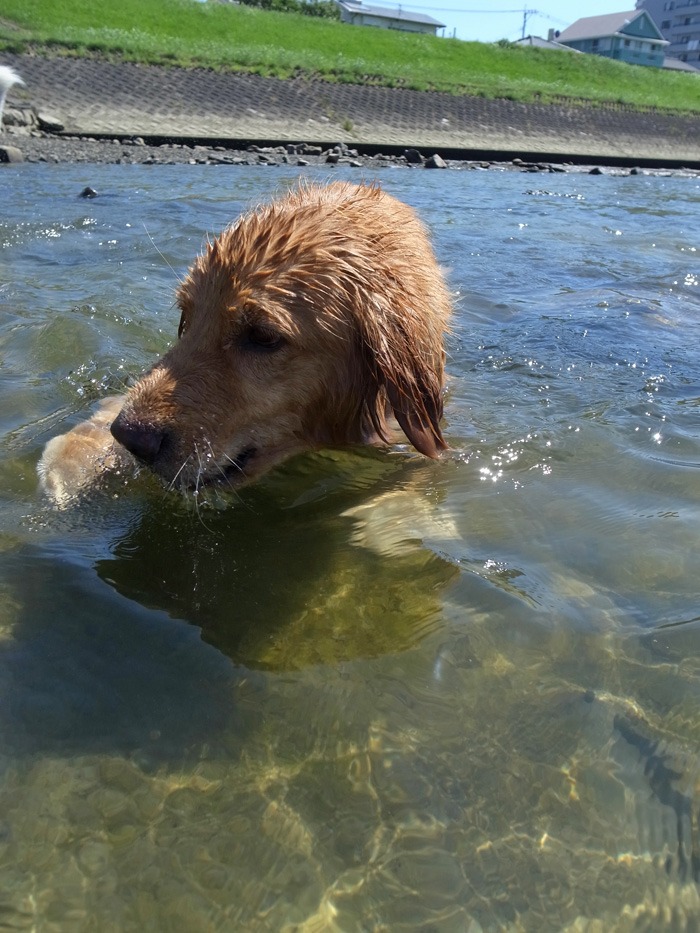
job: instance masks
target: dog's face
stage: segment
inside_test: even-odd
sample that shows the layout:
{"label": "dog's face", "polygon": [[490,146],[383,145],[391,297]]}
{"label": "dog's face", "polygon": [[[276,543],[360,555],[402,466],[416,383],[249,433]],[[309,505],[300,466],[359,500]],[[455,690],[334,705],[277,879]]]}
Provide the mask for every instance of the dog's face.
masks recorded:
{"label": "dog's face", "polygon": [[386,438],[385,414],[392,407],[409,439],[428,456],[436,456],[443,444],[438,425],[441,412],[442,318],[428,331],[432,349],[408,346],[402,351],[375,320],[388,318],[384,305],[399,298],[382,294],[397,285],[381,273],[375,283],[367,282],[367,257],[349,253],[345,237],[332,249],[333,234],[320,204],[296,204],[249,215],[210,244],[193,265],[177,293],[181,314],[178,343],[133,387],[112,427],[113,436],[168,484],[185,490],[217,481],[235,485],[254,478],[288,456],[303,450]]}
{"label": "dog's face", "polygon": [[331,421],[344,420],[335,410],[345,408],[353,395],[353,375],[346,350],[353,337],[342,321],[325,322],[322,308],[273,294],[264,287],[237,288],[225,263],[220,262],[218,244],[197,262],[180,291],[181,318],[178,342],[133,389],[113,426],[113,434],[167,482],[184,488],[221,480],[233,485],[252,478],[281,460],[301,450],[337,443],[325,412],[334,409]]}

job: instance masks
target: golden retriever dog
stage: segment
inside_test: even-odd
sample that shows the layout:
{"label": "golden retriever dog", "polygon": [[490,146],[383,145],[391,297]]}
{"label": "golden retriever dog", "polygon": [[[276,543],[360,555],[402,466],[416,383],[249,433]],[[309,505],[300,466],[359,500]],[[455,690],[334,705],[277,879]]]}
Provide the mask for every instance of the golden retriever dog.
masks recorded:
{"label": "golden retriever dog", "polygon": [[[214,483],[237,485],[250,481],[296,452],[340,445],[390,443],[392,414],[412,446],[428,457],[437,458],[446,447],[440,425],[443,407],[444,337],[452,301],[425,230],[412,209],[375,186],[335,183],[326,185],[301,184],[282,197],[245,214],[210,243],[192,265],[176,295],[181,314],[177,343],[131,388],[110,427],[114,440],[171,487],[186,491]],[[39,466],[45,488],[51,488],[52,472],[71,454],[71,436],[80,425]],[[98,431],[104,418],[99,412],[91,421]]]}

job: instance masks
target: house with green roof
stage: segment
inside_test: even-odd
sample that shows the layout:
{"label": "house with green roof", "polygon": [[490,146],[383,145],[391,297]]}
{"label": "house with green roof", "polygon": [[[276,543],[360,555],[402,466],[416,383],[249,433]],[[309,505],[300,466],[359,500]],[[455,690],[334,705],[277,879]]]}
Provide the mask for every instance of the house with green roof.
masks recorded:
{"label": "house with green roof", "polygon": [[579,19],[557,36],[558,42],[582,52],[599,55],[633,64],[656,67],[662,67],[664,63],[665,49],[669,45],[649,14],[644,9],[629,11]]}

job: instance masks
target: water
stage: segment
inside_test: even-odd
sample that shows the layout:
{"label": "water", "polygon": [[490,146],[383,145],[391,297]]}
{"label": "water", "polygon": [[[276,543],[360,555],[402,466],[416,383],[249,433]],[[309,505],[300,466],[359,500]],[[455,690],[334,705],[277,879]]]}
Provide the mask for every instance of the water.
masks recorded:
{"label": "water", "polygon": [[[24,166],[0,172],[0,522],[0,868],[3,924],[40,930],[307,931],[651,930],[700,928],[699,751],[700,281],[697,178],[383,171],[384,187],[415,206],[429,224],[458,300],[449,347],[448,460],[437,464],[400,452],[328,452],[296,459],[242,494],[230,507],[191,507],[144,477],[114,486],[75,509],[56,511],[38,492],[34,467],[46,440],[75,423],[161,353],[175,334],[174,284],[204,241],[249,204],[294,181],[291,169]],[[77,197],[87,183],[101,192],[93,202]]]}

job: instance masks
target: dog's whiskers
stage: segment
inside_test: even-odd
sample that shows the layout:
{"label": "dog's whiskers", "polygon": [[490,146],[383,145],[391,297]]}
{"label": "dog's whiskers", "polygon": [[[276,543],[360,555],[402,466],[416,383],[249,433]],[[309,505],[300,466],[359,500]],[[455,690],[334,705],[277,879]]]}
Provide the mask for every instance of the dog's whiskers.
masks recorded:
{"label": "dog's whiskers", "polygon": [[203,465],[201,452],[198,446],[196,444],[195,447],[194,452],[197,458],[198,469],[195,478],[194,487],[194,495],[195,497],[199,495],[202,478],[205,473],[205,469]]}
{"label": "dog's whiskers", "polygon": [[227,454],[224,453],[223,455],[226,460],[233,466],[245,477],[245,471],[238,461],[232,458]]}
{"label": "dog's whiskers", "polygon": [[174,275],[180,285],[184,281],[184,276],[176,270],[168,260],[160,248],[158,247],[144,222],[144,229],[152,245],[158,254]]}
{"label": "dog's whiskers", "polygon": [[192,456],[190,453],[185,459],[176,473],[173,477],[168,486],[168,491],[172,491],[175,487],[177,481],[180,476],[187,466]]}
{"label": "dog's whiskers", "polygon": [[[220,475],[220,482],[225,483],[228,489],[235,497],[239,502],[243,502],[237,490],[231,481],[227,472],[220,464],[214,452],[211,442],[204,438],[204,442],[208,449],[207,460],[212,463]],[[237,468],[241,474],[245,475],[243,470],[237,462],[228,455],[224,453],[223,458]]]}
{"label": "dog's whiskers", "polygon": [[202,456],[199,448],[196,444],[193,454],[197,457],[198,467],[195,479],[194,488],[192,496],[198,520],[209,533],[214,533],[206,524],[202,518],[200,508],[202,501],[199,496],[202,477],[206,474],[202,460]]}

